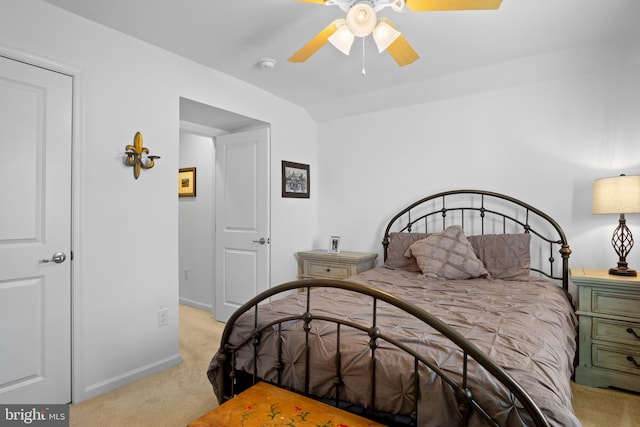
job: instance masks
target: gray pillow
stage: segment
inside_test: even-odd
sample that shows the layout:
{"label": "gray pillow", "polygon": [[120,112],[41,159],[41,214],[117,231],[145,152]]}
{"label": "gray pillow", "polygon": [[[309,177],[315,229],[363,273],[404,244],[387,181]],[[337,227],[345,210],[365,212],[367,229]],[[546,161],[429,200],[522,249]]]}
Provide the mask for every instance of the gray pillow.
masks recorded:
{"label": "gray pillow", "polygon": [[478,235],[467,237],[473,247],[476,254],[492,277],[496,279],[512,280],[517,281],[528,281],[530,276],[530,233],[521,233],[517,234],[498,234]]}
{"label": "gray pillow", "polygon": [[387,267],[395,269],[402,269],[413,272],[419,272],[420,270],[414,258],[410,256],[406,258],[405,254],[410,246],[417,241],[426,238],[429,234],[423,233],[391,232],[393,233],[389,233],[389,245],[387,251],[387,258],[384,265]]}
{"label": "gray pillow", "polygon": [[427,237],[412,244],[405,255],[416,257],[417,264],[424,276],[439,279],[461,280],[489,276],[488,272],[481,261],[477,257],[471,244],[465,235],[461,226],[455,225],[446,228],[443,232],[431,234]]}

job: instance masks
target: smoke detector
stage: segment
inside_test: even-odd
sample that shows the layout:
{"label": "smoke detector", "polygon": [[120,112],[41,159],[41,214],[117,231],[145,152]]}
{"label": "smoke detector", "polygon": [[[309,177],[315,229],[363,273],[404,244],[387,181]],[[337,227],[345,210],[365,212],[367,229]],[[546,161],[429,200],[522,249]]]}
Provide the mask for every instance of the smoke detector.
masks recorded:
{"label": "smoke detector", "polygon": [[275,67],[276,63],[275,59],[269,58],[264,58],[257,61],[257,66],[262,69],[272,69]]}

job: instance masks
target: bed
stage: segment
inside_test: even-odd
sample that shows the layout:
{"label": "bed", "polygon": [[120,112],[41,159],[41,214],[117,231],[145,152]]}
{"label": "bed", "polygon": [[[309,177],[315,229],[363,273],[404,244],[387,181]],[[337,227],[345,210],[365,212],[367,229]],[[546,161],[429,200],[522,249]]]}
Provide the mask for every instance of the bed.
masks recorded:
{"label": "bed", "polygon": [[390,425],[439,426],[580,426],[571,406],[570,380],[575,365],[577,320],[568,290],[568,262],[571,251],[564,233],[556,221],[543,212],[511,196],[480,190],[457,190],[435,194],[416,201],[393,216],[382,233],[384,264],[344,280],[301,280],[278,285],[252,299],[235,312],[225,326],[219,350],[212,359],[207,373],[220,404],[258,381],[266,381]]}

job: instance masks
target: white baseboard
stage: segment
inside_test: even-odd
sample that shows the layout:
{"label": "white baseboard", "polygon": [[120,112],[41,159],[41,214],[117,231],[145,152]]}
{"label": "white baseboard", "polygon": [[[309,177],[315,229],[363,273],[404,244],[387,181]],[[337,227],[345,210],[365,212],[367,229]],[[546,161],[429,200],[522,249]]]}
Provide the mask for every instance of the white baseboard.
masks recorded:
{"label": "white baseboard", "polygon": [[212,305],[208,304],[206,304],[196,301],[191,300],[181,297],[179,299],[179,304],[181,304],[195,308],[203,310],[208,312],[212,312]]}
{"label": "white baseboard", "polygon": [[160,372],[171,367],[181,364],[183,360],[180,353],[170,357],[142,367],[126,372],[122,374],[88,386],[85,389],[81,397],[72,403],[77,403],[92,398],[135,381]]}

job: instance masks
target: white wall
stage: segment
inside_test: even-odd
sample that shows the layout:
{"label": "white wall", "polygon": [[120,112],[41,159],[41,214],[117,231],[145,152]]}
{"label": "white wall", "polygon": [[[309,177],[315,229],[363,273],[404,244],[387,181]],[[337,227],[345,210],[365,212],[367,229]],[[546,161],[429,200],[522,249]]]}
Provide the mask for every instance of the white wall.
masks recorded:
{"label": "white wall", "polygon": [[[280,159],[316,164],[316,125],[304,110],[247,84],[71,14],[38,0],[0,0],[0,51],[23,58],[31,56],[38,62],[50,61],[77,70],[75,81],[74,162],[74,259],[73,263],[74,323],[74,401],[79,401],[179,362],[178,323],[178,198],[176,194],[176,176],[179,165],[179,97],[183,97],[257,119],[271,124],[272,226],[272,284],[295,278],[296,266],[293,252],[312,245],[316,222],[316,198],[297,203],[280,199]],[[143,170],[138,180],[133,179],[131,169],[122,164],[124,145],[131,144],[136,131],[140,131],[151,153],[162,157],[151,170]],[[157,327],[157,311],[161,306],[169,309],[170,325],[162,328]]]}
{"label": "white wall", "polygon": [[214,211],[214,203],[215,149],[212,137],[199,135],[181,130],[180,135],[179,168],[196,167],[196,197],[179,197],[179,295],[181,303],[209,311],[213,310],[214,294]]}
{"label": "white wall", "polygon": [[[564,226],[573,248],[572,266],[607,267],[616,263],[609,241],[616,217],[590,215],[591,182],[597,177],[640,172],[640,95],[638,55],[588,62],[592,67],[557,68],[546,56],[525,61],[525,65],[536,64],[535,73],[517,73],[517,66],[493,67],[512,86],[488,88],[484,93],[464,94],[464,83],[455,98],[327,122],[317,126],[304,110],[244,83],[36,0],[0,0],[0,51],[77,69],[74,156],[74,401],[79,401],[178,362],[178,199],[175,193],[179,154],[179,100],[180,96],[271,123],[271,284],[295,279],[296,267],[293,252],[327,245],[329,235],[342,235],[341,249],[379,251],[382,228],[392,214],[417,198],[440,190],[468,187],[482,188],[511,194],[550,213]],[[311,164],[311,200],[280,198],[280,160]],[[131,143],[136,130],[142,132],[145,146],[162,157],[153,170],[143,170],[137,182],[122,161],[124,146]],[[169,307],[170,326],[158,329],[156,314],[158,307]],[[640,215],[629,215],[628,224],[640,234]],[[629,262],[640,269],[640,248],[633,249]],[[453,76],[438,83],[456,85],[462,82]],[[487,75],[480,70],[465,77],[478,78]],[[597,62],[609,66],[603,69],[592,65]]]}
{"label": "white wall", "polygon": [[[615,61],[600,61],[603,48],[597,47],[591,50],[592,57],[570,52],[534,57],[524,62],[531,76],[531,66],[540,71],[539,78],[502,88],[491,88],[484,92],[322,123],[319,127],[319,162],[321,185],[317,247],[326,247],[329,235],[341,235],[342,249],[380,252],[378,263],[382,260],[382,234],[388,221],[395,213],[419,198],[441,191],[463,188],[481,189],[506,193],[541,209],[555,218],[564,228],[573,250],[570,267],[606,268],[616,266],[617,258],[610,244],[611,234],[617,223],[616,215],[597,216],[591,215],[591,193],[593,179],[621,174],[640,174],[640,66],[639,55],[627,55],[622,50]],[[640,213],[626,217],[630,228],[640,236]],[[629,259],[630,266],[640,269],[640,248],[634,248]],[[501,69],[505,80],[519,80],[507,72],[512,64]],[[476,79],[485,76],[484,70],[476,70]],[[574,66],[568,63],[579,57],[580,61]],[[568,66],[554,69],[559,62]],[[502,72],[497,65],[491,71]],[[448,84],[457,84],[452,76]]]}

